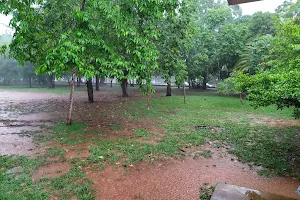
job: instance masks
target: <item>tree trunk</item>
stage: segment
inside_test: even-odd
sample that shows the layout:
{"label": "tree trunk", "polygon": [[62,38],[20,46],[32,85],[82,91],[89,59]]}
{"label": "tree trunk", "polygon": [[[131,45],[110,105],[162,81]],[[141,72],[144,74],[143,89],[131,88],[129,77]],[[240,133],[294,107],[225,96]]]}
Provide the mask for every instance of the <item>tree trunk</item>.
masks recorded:
{"label": "tree trunk", "polygon": [[217,89],[219,81],[219,80],[218,76],[214,76],[216,87]]}
{"label": "tree trunk", "polygon": [[184,100],[184,104],[186,104],[186,95],[185,84],[183,84],[183,92]]}
{"label": "tree trunk", "polygon": [[99,91],[99,75],[96,75],[96,91]]}
{"label": "tree trunk", "polygon": [[48,87],[53,89],[54,87],[55,89],[54,76],[55,75],[50,75],[48,79]]}
{"label": "tree trunk", "polygon": [[243,100],[242,93],[240,93],[240,100],[241,104],[243,104]]}
{"label": "tree trunk", "polygon": [[134,87],[134,79],[132,79],[131,82],[131,87]]}
{"label": "tree trunk", "polygon": [[100,85],[103,84],[105,84],[105,78],[100,78]]}
{"label": "tree trunk", "polygon": [[127,79],[123,79],[121,85],[123,96],[124,97],[128,97],[129,96],[127,92],[127,88],[128,84]]}
{"label": "tree trunk", "polygon": [[167,91],[166,96],[172,96],[171,93],[171,84],[169,83],[167,83]]}
{"label": "tree trunk", "polygon": [[90,79],[86,82],[87,86],[88,98],[89,103],[93,103],[94,102],[93,97],[93,86],[92,79]]}
{"label": "tree trunk", "polygon": [[28,79],[29,81],[29,87],[32,88],[32,76],[30,74]]}
{"label": "tree trunk", "polygon": [[82,79],[81,81],[81,76],[77,77],[77,87],[79,88],[81,85]]}
{"label": "tree trunk", "polygon": [[150,110],[150,91],[148,88],[147,95],[147,110]]}
{"label": "tree trunk", "polygon": [[203,84],[202,85],[203,89],[207,89],[206,82],[207,84],[207,75],[205,75],[203,80]]}
{"label": "tree trunk", "polygon": [[69,126],[71,125],[72,121],[71,122],[72,117],[73,105],[74,99],[74,95],[75,79],[76,70],[75,66],[72,70],[72,81],[70,95],[70,101],[68,114],[67,119],[66,125]]}

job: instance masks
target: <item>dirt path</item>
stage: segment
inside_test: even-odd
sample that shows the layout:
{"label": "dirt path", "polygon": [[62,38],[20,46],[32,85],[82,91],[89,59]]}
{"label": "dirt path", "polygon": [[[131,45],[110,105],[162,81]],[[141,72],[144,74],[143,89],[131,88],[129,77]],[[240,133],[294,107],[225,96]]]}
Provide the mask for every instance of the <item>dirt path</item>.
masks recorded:
{"label": "dirt path", "polygon": [[296,192],[299,185],[300,181],[290,178],[281,178],[277,177],[269,179],[264,178],[258,175],[255,170],[251,170],[248,165],[238,162],[231,155],[225,154],[223,149],[214,149],[210,146],[206,147],[214,150],[211,158],[207,159],[200,157],[196,159],[188,158],[181,160],[170,160],[167,162],[160,163],[153,166],[146,163],[143,163],[135,167],[129,169],[109,167],[102,171],[95,172],[87,170],[87,175],[94,182],[94,186],[97,190],[97,194],[96,199],[107,200],[130,200],[134,199],[157,200],[165,200],[169,199],[176,200],[195,200],[199,199],[199,190],[205,183],[214,184],[221,182],[241,186],[285,196],[297,199],[300,199]]}

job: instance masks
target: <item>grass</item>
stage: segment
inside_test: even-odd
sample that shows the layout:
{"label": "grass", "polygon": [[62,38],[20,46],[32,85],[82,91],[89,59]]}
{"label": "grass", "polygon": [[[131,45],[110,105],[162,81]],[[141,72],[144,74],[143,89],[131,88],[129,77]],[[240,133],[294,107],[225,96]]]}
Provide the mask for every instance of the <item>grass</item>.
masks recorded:
{"label": "grass", "polygon": [[[30,175],[32,170],[37,168],[44,164],[44,159],[30,159],[26,157],[20,156],[0,156],[0,181],[1,185],[0,190],[0,199],[6,200],[15,199],[44,199],[48,197],[48,193],[44,191],[44,186],[33,182]],[[6,174],[5,172],[10,169],[15,167],[22,167],[21,174],[17,175],[13,174]]]}
{"label": "grass", "polygon": [[[67,174],[60,177],[51,179],[43,178],[39,180],[34,181],[31,177],[33,173],[38,167],[47,165],[46,161],[46,157],[40,157],[35,159],[31,159],[26,157],[18,156],[0,156],[0,199],[6,200],[17,199],[23,200],[24,199],[35,199],[39,200],[49,199],[52,194],[60,199],[69,199],[73,196],[75,196],[79,199],[84,200],[90,200],[94,199],[94,192],[91,186],[93,184],[85,176],[85,174],[82,169],[81,166],[76,163],[72,165],[72,167]],[[10,169],[15,167],[21,167],[22,169],[20,173],[16,173],[6,174],[5,172]],[[53,151],[56,152],[50,155],[61,154],[61,151]]]}
{"label": "grass", "polygon": [[151,139],[155,136],[144,129],[142,128],[139,129],[135,129],[134,131],[135,133],[134,138],[150,139]]}
{"label": "grass", "polygon": [[109,125],[109,129],[112,130],[122,130],[125,128],[123,127],[122,126],[122,125],[115,121],[112,121]]}
{"label": "grass", "polygon": [[214,191],[215,191],[216,187],[214,186],[212,186],[206,183],[206,184],[203,185],[200,189],[200,191],[199,200],[210,200]]}
{"label": "grass", "polygon": [[64,149],[59,147],[51,147],[47,149],[46,155],[49,157],[62,156],[66,153]]}

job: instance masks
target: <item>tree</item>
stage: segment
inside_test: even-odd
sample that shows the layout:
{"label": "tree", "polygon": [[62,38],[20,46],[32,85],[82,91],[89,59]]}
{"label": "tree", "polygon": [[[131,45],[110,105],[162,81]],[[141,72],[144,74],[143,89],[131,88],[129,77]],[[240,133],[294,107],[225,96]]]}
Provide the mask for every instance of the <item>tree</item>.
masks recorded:
{"label": "tree", "polygon": [[196,30],[193,36],[193,46],[187,54],[186,59],[188,75],[190,80],[202,80],[202,87],[206,90],[206,84],[210,75],[214,76],[214,79],[218,80],[222,69],[226,69],[230,71],[239,57],[244,47],[245,36],[248,28],[243,24],[239,23],[241,16],[241,11],[240,6],[230,7],[225,3],[221,1],[212,1],[203,0],[199,2],[198,10],[199,16],[194,22],[194,26]]}
{"label": "tree", "polygon": [[[71,71],[74,73],[81,74],[89,80],[89,79],[97,74],[102,74],[111,77],[118,77],[122,79],[126,78],[122,70],[130,72],[127,76],[135,76],[142,91],[148,95],[153,91],[151,84],[152,72],[157,68],[158,52],[155,42],[159,34],[156,26],[158,21],[162,19],[166,11],[175,9],[178,2],[172,0],[143,2],[133,1],[113,1],[107,0],[103,1],[89,0],[91,1],[59,0],[40,1],[42,0],[25,1],[21,4],[16,0],[1,1],[0,12],[5,14],[12,13],[13,17],[11,24],[16,29],[16,33],[10,46],[10,55],[17,59],[21,63],[30,62],[35,65],[38,73],[47,73],[59,76]],[[143,80],[147,82],[143,86]],[[69,108],[72,108],[72,100]],[[70,124],[70,118],[67,124]]]}
{"label": "tree", "polygon": [[31,89],[32,86],[32,80],[35,74],[35,69],[33,65],[30,63],[28,62],[24,65],[23,70],[23,77],[26,79],[28,79],[28,84]]}
{"label": "tree", "polygon": [[298,17],[285,21],[279,23],[276,36],[272,40],[268,62],[269,69],[254,75],[240,74],[235,77],[240,83],[240,87],[245,89],[248,93],[248,97],[249,99],[255,107],[264,106],[268,106],[274,104],[280,109],[287,107],[293,107],[295,116],[300,117],[299,107],[300,109],[300,94],[299,89],[300,75],[299,70],[300,62],[299,52],[300,38],[300,29],[298,23]]}
{"label": "tree", "polygon": [[158,71],[162,76],[167,84],[167,89],[166,96],[171,96],[171,76],[177,76],[185,67],[185,55],[191,45],[191,35],[194,28],[192,25],[192,21],[195,20],[196,14],[196,10],[194,9],[194,5],[197,1],[191,0],[188,1],[182,1],[176,10],[165,14],[165,18],[161,21],[160,25],[160,29],[161,35],[158,42],[159,50],[159,67]]}
{"label": "tree", "polygon": [[16,61],[12,59],[2,59],[1,63],[0,64],[0,78],[4,84],[9,85],[13,82],[16,83],[21,79],[21,69]]}
{"label": "tree", "polygon": [[267,35],[268,36],[262,36],[250,42],[245,46],[244,51],[240,56],[240,58],[236,63],[234,66],[234,70],[253,75],[259,72],[262,72],[269,68],[268,63],[272,37]]}

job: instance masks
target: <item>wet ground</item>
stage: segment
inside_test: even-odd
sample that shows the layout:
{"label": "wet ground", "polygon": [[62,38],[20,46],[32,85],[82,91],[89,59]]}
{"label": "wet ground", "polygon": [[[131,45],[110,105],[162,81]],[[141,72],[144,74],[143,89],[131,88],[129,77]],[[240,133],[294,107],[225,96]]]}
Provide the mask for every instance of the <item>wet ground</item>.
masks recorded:
{"label": "wet ground", "polygon": [[[225,182],[229,184],[237,185],[293,198],[300,199],[296,192],[299,185],[300,181],[290,178],[274,177],[276,178],[267,179],[257,175],[257,169],[252,169],[246,164],[242,164],[233,156],[226,153],[226,148],[216,148],[210,143],[203,147],[187,151],[185,157],[180,159],[168,159],[162,162],[152,164],[144,163],[127,168],[113,166],[109,166],[102,171],[95,171],[85,167],[85,171],[89,179],[93,180],[96,191],[96,199],[111,200],[141,199],[162,200],[167,199],[182,200],[199,199],[199,190],[205,183],[214,184],[221,182]],[[42,152],[41,147],[37,144],[33,142],[33,137],[37,134],[47,134],[43,133],[44,127],[50,126],[57,119],[65,114],[67,110],[68,96],[48,93],[41,93],[9,91],[0,91],[0,155],[24,155],[35,156]],[[109,89],[102,89],[102,91],[95,94],[95,99],[102,103],[96,103],[90,106],[86,106],[86,92],[76,92],[74,111],[74,120],[80,121],[94,125],[101,120],[102,127],[109,126],[110,120],[122,120],[121,124],[125,126],[124,134],[127,135],[126,126],[131,126],[125,120],[116,116],[112,116],[108,113],[101,113],[95,116],[90,116],[92,110],[107,108],[106,110],[122,107],[122,101],[130,101],[130,99],[122,99],[119,95],[119,91],[107,93]],[[33,178],[38,179],[41,177],[51,177],[51,174],[61,175],[67,172],[69,167],[67,163],[61,163],[38,169]],[[87,149],[90,145],[89,143],[74,147],[64,147],[67,151],[66,156],[67,160],[75,158],[87,158],[90,154]],[[201,156],[195,156],[197,151],[212,150],[212,158],[205,158]],[[61,174],[57,174],[56,171],[61,171]],[[118,104],[110,104],[118,101]]]}
{"label": "wet ground", "polygon": [[33,136],[36,134],[41,134],[44,127],[51,125],[52,121],[53,111],[51,110],[49,102],[55,100],[59,96],[46,93],[34,93],[28,92],[6,91],[0,91],[0,155],[22,155],[33,156],[39,154],[39,145],[33,142]]}
{"label": "wet ground", "polygon": [[199,157],[195,158],[191,155],[179,160],[171,159],[166,162],[157,163],[152,165],[145,163],[139,165],[128,169],[121,168],[109,167],[102,171],[92,171],[86,170],[87,175],[94,183],[97,193],[96,199],[111,200],[124,200],[141,199],[162,200],[166,199],[183,200],[199,199],[199,189],[206,183],[214,185],[221,182],[250,188],[262,191],[293,198],[300,199],[296,191],[300,183],[300,181],[290,178],[285,178],[277,177],[269,179],[264,178],[258,175],[255,169],[251,169],[247,164],[243,164],[239,162],[232,156],[227,154],[225,149],[221,148],[215,149],[212,145],[208,145],[203,148],[212,150],[212,158]]}

